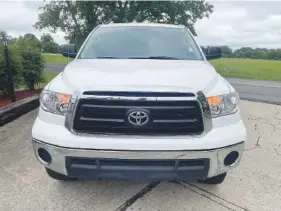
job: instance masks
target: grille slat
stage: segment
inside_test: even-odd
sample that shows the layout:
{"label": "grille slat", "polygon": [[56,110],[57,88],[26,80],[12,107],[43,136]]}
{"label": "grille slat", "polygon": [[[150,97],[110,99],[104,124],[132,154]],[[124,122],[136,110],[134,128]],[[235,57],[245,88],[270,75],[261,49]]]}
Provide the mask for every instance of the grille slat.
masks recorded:
{"label": "grille slat", "polygon": [[153,120],[154,123],[193,123],[199,121],[196,119],[184,119],[180,120]]}
{"label": "grille slat", "polygon": [[94,105],[84,104],[83,107],[92,108],[105,108],[116,109],[120,108],[131,109],[137,108],[148,109],[165,109],[169,110],[174,109],[195,109],[195,107],[193,106],[143,106],[139,105],[133,106],[129,106],[123,105],[125,106],[117,105]]}
{"label": "grille slat", "polygon": [[[125,134],[134,135],[179,135],[186,134],[190,135],[203,133],[204,129],[201,108],[198,102],[194,100],[166,101],[161,101],[127,100],[105,99],[80,99],[78,103],[74,120],[73,128],[76,132],[91,133]],[[128,120],[128,112],[133,109],[139,109],[146,110],[149,114],[150,121],[145,126],[139,127],[134,127]]]}
{"label": "grille slat", "polygon": [[93,118],[81,117],[80,120],[87,121],[94,121],[109,122],[124,122],[124,119],[107,119],[97,118]]}

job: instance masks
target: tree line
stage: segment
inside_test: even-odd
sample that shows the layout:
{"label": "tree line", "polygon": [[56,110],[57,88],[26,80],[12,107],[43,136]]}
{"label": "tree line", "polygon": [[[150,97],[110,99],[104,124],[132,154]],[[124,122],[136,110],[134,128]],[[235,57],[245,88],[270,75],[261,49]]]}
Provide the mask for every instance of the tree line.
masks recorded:
{"label": "tree line", "polygon": [[23,40],[28,40],[34,44],[42,53],[52,53],[54,54],[59,53],[60,49],[60,48],[59,44],[54,41],[54,39],[50,33],[45,33],[38,39],[34,34],[30,33],[26,33],[25,35],[17,37],[13,37],[9,35],[5,31],[0,29],[0,35],[1,37],[5,37],[9,40],[9,44],[21,43],[25,41]]}
{"label": "tree line", "polygon": [[[228,46],[222,46],[223,56],[223,57],[228,58],[237,58],[252,59],[256,59],[275,60],[281,60],[281,49],[275,49],[259,48],[243,47],[234,50]],[[204,53],[205,51],[206,53],[206,47],[202,46],[201,47]]]}

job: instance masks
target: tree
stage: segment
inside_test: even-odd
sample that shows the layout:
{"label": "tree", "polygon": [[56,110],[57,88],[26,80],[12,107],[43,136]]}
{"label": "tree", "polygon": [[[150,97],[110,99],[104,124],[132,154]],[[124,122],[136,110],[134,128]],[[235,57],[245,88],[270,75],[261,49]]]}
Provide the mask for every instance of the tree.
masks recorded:
{"label": "tree", "polygon": [[[11,44],[9,44],[8,49],[12,74],[13,76],[14,86],[17,87],[20,85],[21,81],[21,75],[20,75],[22,68],[21,60],[21,56],[19,54],[15,45]],[[8,82],[7,69],[6,62],[4,54],[4,47],[1,41],[0,43],[0,91],[4,97],[11,96],[11,93],[9,93],[9,86]],[[1,33],[1,39],[4,34]],[[8,35],[7,32],[6,35]]]}
{"label": "tree", "polygon": [[21,56],[21,60],[22,68],[21,75],[24,80],[23,81],[26,87],[27,87],[31,90],[35,90],[35,85],[43,81],[43,77],[44,61],[41,55],[41,44],[40,40],[37,39],[35,35],[29,33],[22,36],[20,36],[16,44]]}
{"label": "tree", "polygon": [[38,52],[30,52],[26,51],[28,52],[22,52],[21,57],[22,55],[22,69],[21,74],[24,80],[24,83],[29,90],[33,90],[35,89],[35,85],[38,85],[39,83],[44,81],[43,75],[44,63],[40,53]]}
{"label": "tree", "polygon": [[39,39],[34,35],[30,33],[28,33],[23,36],[20,36],[17,40],[16,44],[17,44],[19,48],[25,51],[32,51],[41,52],[41,43]]}
{"label": "tree", "polygon": [[0,30],[0,40],[2,40],[4,38],[8,39],[8,40],[12,38],[7,32],[1,29]]}
{"label": "tree", "polygon": [[162,23],[179,24],[184,25],[189,28],[192,33],[196,35],[194,25],[197,20],[208,16],[212,12],[213,6],[203,1],[75,1],[55,1],[53,0],[41,8],[43,12],[39,14],[37,23],[34,25],[38,29],[48,28],[53,32],[60,30],[66,33],[66,39],[80,45],[93,28],[100,24],[111,22],[119,23],[120,22],[142,22],[146,21],[151,22]]}
{"label": "tree", "polygon": [[266,59],[267,58],[267,54],[263,51],[260,49],[255,49],[255,51],[253,57],[255,59]]}
{"label": "tree", "polygon": [[56,43],[55,42],[52,36],[48,33],[49,34],[43,34],[40,39],[42,48],[42,52],[47,53],[58,53],[59,51],[59,45]]}
{"label": "tree", "polygon": [[16,43],[17,39],[17,38],[11,36],[5,31],[0,29],[0,40],[2,40],[4,38],[8,39],[9,44],[13,44]]}
{"label": "tree", "polygon": [[228,46],[222,46],[222,49],[223,57],[230,57],[232,53],[232,49]]}

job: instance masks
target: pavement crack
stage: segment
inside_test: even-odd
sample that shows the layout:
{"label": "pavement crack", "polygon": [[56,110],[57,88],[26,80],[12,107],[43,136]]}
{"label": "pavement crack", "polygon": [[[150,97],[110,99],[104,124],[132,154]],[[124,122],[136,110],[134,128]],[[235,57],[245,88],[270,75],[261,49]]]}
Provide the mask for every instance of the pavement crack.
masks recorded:
{"label": "pavement crack", "polygon": [[[258,125],[256,122],[254,125],[254,132],[255,130],[257,134],[257,138],[254,146],[248,149],[243,150],[246,151],[256,150],[254,149],[259,148],[261,147],[260,144],[260,143],[262,136],[258,129]],[[249,117],[248,120],[252,120],[260,122],[265,124],[269,124],[265,121],[264,122],[262,118],[257,118]],[[271,123],[270,125],[272,126]]]}
{"label": "pavement crack", "polygon": [[[173,181],[173,183],[177,184],[199,195],[218,204],[223,207],[229,210],[233,211],[237,211],[237,209],[235,209],[220,202],[219,201],[212,198],[211,197],[211,196],[216,198],[222,200],[222,201],[227,203],[235,207],[235,208],[239,208],[240,210],[247,211],[251,211],[247,209],[236,204],[216,195],[201,188],[195,185],[191,184],[187,182],[185,182]],[[200,191],[198,191],[194,189],[198,189]],[[187,187],[190,186],[192,187]],[[200,192],[201,190],[201,194]],[[210,196],[208,196],[209,194]]]}
{"label": "pavement crack", "polygon": [[261,137],[260,133],[258,132],[259,135],[256,142],[255,147],[255,148],[260,147],[260,144],[259,144]]}
{"label": "pavement crack", "polygon": [[[280,125],[281,125],[281,122],[275,123],[276,124],[269,123],[267,119],[263,118],[257,118],[249,117],[248,120],[252,120],[257,121],[264,124],[271,126],[273,128],[271,132],[271,136],[276,130],[280,130],[276,127]],[[255,124],[255,130],[257,130],[257,124]],[[279,120],[276,116],[274,119]]]}
{"label": "pavement crack", "polygon": [[113,211],[125,211],[131,206],[139,199],[143,197],[148,193],[158,186],[161,183],[159,182],[153,182],[147,185],[137,193],[127,200],[120,206],[116,209]]}
{"label": "pavement crack", "polygon": [[177,184],[197,194],[203,197],[216,203],[222,206],[223,207],[228,208],[226,209],[233,211],[237,211],[233,209],[215,200],[210,197],[195,190],[189,187],[188,187],[180,182],[176,181],[173,181],[173,183]]}
{"label": "pavement crack", "polygon": [[275,153],[279,156],[281,155],[277,149],[275,147],[274,149]]}
{"label": "pavement crack", "polygon": [[187,182],[183,182],[198,189],[217,198],[218,198],[228,203],[241,209],[246,211],[250,211],[249,209],[242,207],[236,204],[225,199],[210,192],[206,190],[204,190],[204,189],[192,184],[191,184]]}
{"label": "pavement crack", "polygon": [[257,148],[260,148],[260,141],[262,136],[260,132],[258,130],[258,124],[254,124],[254,129],[256,132],[258,136],[256,141],[254,147],[247,149],[243,150],[245,151],[249,151],[253,150]]}
{"label": "pavement crack", "polygon": [[256,123],[255,126],[254,130],[257,131],[258,136],[256,141],[254,149],[255,148],[260,147],[259,141],[260,143],[261,136],[260,132],[258,130],[258,126]]}
{"label": "pavement crack", "polygon": [[[248,117],[248,120],[256,121],[259,123],[255,123],[254,126],[254,131],[256,131],[257,137],[256,141],[254,146],[248,149],[243,150],[245,151],[249,151],[254,150],[258,148],[261,148],[261,146],[260,142],[262,137],[262,133],[259,130],[259,125],[260,123],[268,125],[272,127],[271,136],[278,130],[281,130],[277,127],[281,125],[281,122],[274,123],[270,123],[266,118],[256,117]],[[278,118],[279,113],[276,113],[276,117],[274,119]],[[278,153],[277,154],[278,156]]]}

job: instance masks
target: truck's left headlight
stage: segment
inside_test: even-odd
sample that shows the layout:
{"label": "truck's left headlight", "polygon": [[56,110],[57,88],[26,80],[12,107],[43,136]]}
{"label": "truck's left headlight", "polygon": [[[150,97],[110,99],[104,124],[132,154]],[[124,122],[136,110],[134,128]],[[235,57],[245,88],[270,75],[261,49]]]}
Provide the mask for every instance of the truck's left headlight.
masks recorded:
{"label": "truck's left headlight", "polygon": [[239,99],[239,95],[235,92],[224,95],[212,96],[207,98],[210,108],[213,119],[214,118],[218,117],[232,114],[237,112],[238,110]]}
{"label": "truck's left headlight", "polygon": [[48,112],[49,112],[60,115],[65,115],[71,98],[71,95],[54,92],[46,90],[43,90],[40,95],[40,105],[42,108],[44,110]]}

